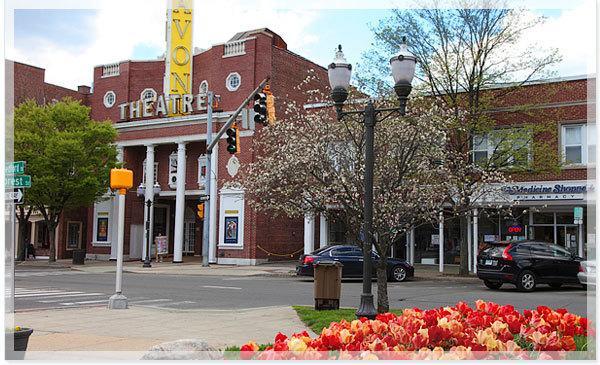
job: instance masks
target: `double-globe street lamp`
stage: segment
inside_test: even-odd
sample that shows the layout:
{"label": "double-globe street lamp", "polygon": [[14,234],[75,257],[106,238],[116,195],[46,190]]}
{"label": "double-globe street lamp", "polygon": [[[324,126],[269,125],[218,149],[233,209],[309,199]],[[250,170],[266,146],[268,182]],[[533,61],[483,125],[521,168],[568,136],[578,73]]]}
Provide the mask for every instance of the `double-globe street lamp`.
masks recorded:
{"label": "double-globe street lamp", "polygon": [[[143,267],[147,268],[151,267],[150,250],[150,241],[151,243],[150,234],[150,218],[151,210],[153,203],[153,199],[147,199],[145,202],[145,212],[146,220],[145,224],[146,236],[146,254],[143,263]],[[145,187],[142,182],[137,189],[137,196],[141,198],[145,198]],[[161,191],[161,186],[157,183],[155,183],[152,190],[153,197],[158,196]]]}
{"label": "double-globe street lamp", "polygon": [[343,111],[343,106],[348,96],[348,90],[350,82],[352,66],[345,59],[341,45],[338,46],[334,61],[328,67],[329,82],[332,90],[331,94],[337,114],[338,121],[349,115],[359,115],[363,117],[365,139],[364,210],[363,234],[364,238],[363,247],[363,291],[359,308],[356,313],[356,317],[366,317],[374,320],[377,313],[374,304],[372,290],[372,253],[373,237],[372,233],[373,219],[373,181],[374,159],[374,128],[376,123],[396,113],[404,116],[408,97],[412,88],[411,83],[414,76],[417,58],[407,49],[406,37],[403,37],[399,55],[390,59],[391,69],[395,84],[394,88],[399,100],[399,106],[395,108],[386,108],[376,109],[371,98],[363,110],[351,111]]}

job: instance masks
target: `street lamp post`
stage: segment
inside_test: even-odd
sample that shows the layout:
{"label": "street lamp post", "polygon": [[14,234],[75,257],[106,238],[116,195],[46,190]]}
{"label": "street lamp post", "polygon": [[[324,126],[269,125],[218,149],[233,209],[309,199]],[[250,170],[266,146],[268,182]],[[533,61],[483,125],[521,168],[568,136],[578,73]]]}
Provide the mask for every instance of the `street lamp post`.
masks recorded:
{"label": "street lamp post", "polygon": [[[366,317],[373,320],[377,313],[374,304],[372,290],[372,253],[373,237],[372,233],[373,217],[374,133],[375,124],[395,113],[405,114],[407,100],[412,88],[411,83],[415,73],[416,57],[407,49],[405,37],[400,48],[400,54],[392,58],[390,62],[395,84],[394,88],[399,100],[399,106],[395,108],[386,108],[376,109],[370,99],[363,111],[343,111],[343,106],[348,96],[348,90],[351,77],[351,65],[346,61],[340,44],[336,53],[334,61],[328,67],[329,80],[332,91],[331,96],[334,102],[338,120],[349,115],[361,115],[365,126],[365,139],[364,210],[363,234],[364,238],[363,247],[363,291],[359,308],[356,313],[356,317]],[[378,119],[378,114],[388,113]]]}
{"label": "street lamp post", "polygon": [[[146,239],[146,254],[144,258],[143,265],[144,268],[151,268],[150,249],[150,244],[151,240],[150,233],[150,214],[153,202],[150,198],[145,201],[145,207],[146,211],[145,215],[147,218],[145,223]],[[145,187],[142,182],[137,189],[137,193],[138,197],[145,197]],[[153,187],[153,195],[156,196],[160,193],[161,189],[159,184],[155,183]]]}

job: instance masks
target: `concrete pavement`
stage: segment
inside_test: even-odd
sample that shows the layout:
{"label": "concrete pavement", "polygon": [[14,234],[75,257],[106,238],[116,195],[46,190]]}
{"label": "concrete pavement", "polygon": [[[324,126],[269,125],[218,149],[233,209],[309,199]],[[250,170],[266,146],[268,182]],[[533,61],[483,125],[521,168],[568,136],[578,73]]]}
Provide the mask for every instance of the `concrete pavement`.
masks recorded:
{"label": "concrete pavement", "polygon": [[289,334],[306,330],[313,334],[298,318],[292,307],[284,306],[229,310],[178,310],[133,306],[125,310],[109,310],[105,307],[92,307],[49,311],[45,310],[15,313],[15,323],[21,323],[33,328],[34,332],[30,338],[26,359],[38,358],[47,351],[85,351],[87,361],[95,357],[86,351],[134,351],[133,358],[139,358],[140,354],[156,344],[187,338],[202,339],[215,348],[222,349],[231,345],[240,345],[252,339],[258,343],[271,343],[278,331]]}

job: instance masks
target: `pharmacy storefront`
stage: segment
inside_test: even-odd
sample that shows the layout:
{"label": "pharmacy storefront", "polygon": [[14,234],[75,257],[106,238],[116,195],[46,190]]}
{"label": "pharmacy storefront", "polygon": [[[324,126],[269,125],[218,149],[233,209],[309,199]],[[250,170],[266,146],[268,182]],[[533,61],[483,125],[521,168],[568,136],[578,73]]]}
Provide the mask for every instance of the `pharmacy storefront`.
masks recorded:
{"label": "pharmacy storefront", "polygon": [[[591,181],[572,181],[523,182],[506,184],[500,187],[501,193],[472,211],[472,215],[467,219],[445,216],[442,223],[434,222],[416,227],[409,232],[406,237],[395,245],[394,256],[405,258],[412,263],[431,264],[439,264],[442,251],[444,256],[442,263],[449,264],[460,264],[460,245],[462,235],[467,235],[466,239],[469,243],[469,263],[473,260],[472,253],[484,248],[492,241],[516,241],[529,239],[558,244],[583,257],[587,257],[587,246],[594,243],[593,226],[593,219],[595,192],[595,184]],[[503,205],[507,208],[499,209],[485,207]]]}

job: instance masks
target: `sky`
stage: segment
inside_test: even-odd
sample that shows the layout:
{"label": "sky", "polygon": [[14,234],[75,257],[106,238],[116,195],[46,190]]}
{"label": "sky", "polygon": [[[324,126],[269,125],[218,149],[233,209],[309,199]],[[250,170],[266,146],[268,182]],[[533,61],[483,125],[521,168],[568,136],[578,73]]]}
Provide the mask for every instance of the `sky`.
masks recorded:
{"label": "sky", "polygon": [[[163,54],[165,47],[165,23],[166,0],[130,0],[126,1],[106,0],[54,0],[50,2],[39,0],[7,0],[6,43],[6,58],[46,68],[46,81],[71,88],[92,83],[93,66],[130,59],[155,59]],[[389,15],[389,7],[407,6],[408,2],[388,0],[366,2],[353,0],[320,2],[294,2],[283,0],[224,0],[216,1],[195,0],[194,27],[194,47],[207,49],[212,45],[225,42],[238,31],[267,27],[282,36],[290,50],[324,66],[331,62],[337,44],[342,44],[348,61],[357,65],[361,60],[361,55],[370,50],[373,39],[371,27]],[[525,39],[541,48],[557,47],[564,60],[555,68],[559,77],[595,73],[596,15],[595,0],[584,0],[539,2],[532,0],[529,4],[533,15],[542,15],[548,18],[544,24],[528,32]],[[544,4],[549,4],[547,9],[539,9]]]}

